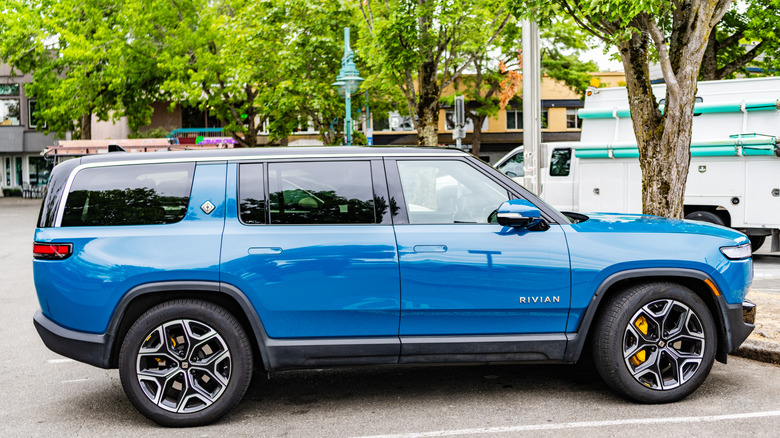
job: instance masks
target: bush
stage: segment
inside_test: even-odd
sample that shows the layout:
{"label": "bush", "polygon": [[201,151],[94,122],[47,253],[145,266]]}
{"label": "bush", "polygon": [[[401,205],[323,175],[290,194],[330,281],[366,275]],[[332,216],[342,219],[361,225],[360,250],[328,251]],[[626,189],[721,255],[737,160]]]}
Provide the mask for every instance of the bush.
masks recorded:
{"label": "bush", "polygon": [[22,193],[21,189],[10,189],[6,188],[8,189],[3,189],[3,192],[4,196],[9,197],[21,197]]}

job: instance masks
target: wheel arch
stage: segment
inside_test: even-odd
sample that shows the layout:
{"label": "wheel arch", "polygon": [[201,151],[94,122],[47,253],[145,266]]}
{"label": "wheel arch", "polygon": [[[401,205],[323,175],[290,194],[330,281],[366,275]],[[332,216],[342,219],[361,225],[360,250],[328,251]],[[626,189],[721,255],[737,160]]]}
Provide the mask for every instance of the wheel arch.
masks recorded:
{"label": "wheel arch", "polygon": [[115,369],[118,365],[119,352],[123,340],[128,331],[135,321],[145,312],[154,306],[170,300],[188,298],[206,301],[223,307],[236,317],[250,338],[255,356],[260,357],[265,369],[269,368],[268,356],[265,345],[266,333],[259,318],[250,301],[242,291],[234,286],[226,283],[205,281],[170,281],[150,283],[137,286],[127,292],[119,302],[109,323],[107,332],[109,340],[109,353],[108,366]]}
{"label": "wheel arch", "polygon": [[717,343],[716,360],[725,363],[728,355],[728,339],[726,331],[726,323],[720,300],[715,296],[705,280],[715,283],[711,276],[701,271],[683,268],[652,268],[648,269],[637,269],[619,272],[610,276],[601,283],[597,289],[580,322],[579,328],[575,335],[569,337],[565,360],[572,362],[577,361],[588,343],[591,333],[591,329],[603,308],[604,298],[611,296],[623,290],[629,285],[659,282],[670,282],[679,284],[690,289],[702,299],[710,311],[717,324]]}

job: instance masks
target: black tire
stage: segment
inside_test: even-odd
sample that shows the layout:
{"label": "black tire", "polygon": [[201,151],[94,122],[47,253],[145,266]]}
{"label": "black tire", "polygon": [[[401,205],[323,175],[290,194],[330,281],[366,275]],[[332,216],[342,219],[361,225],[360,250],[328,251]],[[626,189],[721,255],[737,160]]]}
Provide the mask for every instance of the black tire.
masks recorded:
{"label": "black tire", "polygon": [[756,251],[762,246],[766,239],[766,236],[748,236],[749,239],[751,244],[751,248],[752,252]]}
{"label": "black tire", "polygon": [[678,401],[693,393],[705,380],[712,367],[717,346],[716,326],[708,308],[699,296],[686,287],[673,283],[638,284],[610,297],[603,303],[601,312],[592,332],[592,344],[594,360],[597,370],[606,383],[619,393],[635,401],[643,403],[664,403]]}
{"label": "black tire", "polygon": [[184,299],[166,302],[151,308],[134,323],[123,340],[119,358],[119,372],[123,388],[131,403],[146,417],[163,426],[182,427],[206,425],[219,419],[236,405],[243,398],[251,379],[253,366],[252,347],[241,324],[224,308],[204,301]]}
{"label": "black tire", "polygon": [[708,211],[695,211],[685,216],[685,219],[700,221],[714,224],[724,226],[726,225],[724,220],[716,214]]}

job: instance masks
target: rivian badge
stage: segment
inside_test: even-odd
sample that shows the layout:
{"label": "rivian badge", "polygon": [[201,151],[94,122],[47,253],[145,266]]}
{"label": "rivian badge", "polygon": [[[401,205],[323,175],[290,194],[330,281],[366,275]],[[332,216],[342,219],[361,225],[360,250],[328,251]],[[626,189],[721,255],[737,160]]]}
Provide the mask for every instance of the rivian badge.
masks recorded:
{"label": "rivian badge", "polygon": [[210,201],[206,201],[205,203],[201,205],[201,210],[208,215],[209,214],[216,208]]}

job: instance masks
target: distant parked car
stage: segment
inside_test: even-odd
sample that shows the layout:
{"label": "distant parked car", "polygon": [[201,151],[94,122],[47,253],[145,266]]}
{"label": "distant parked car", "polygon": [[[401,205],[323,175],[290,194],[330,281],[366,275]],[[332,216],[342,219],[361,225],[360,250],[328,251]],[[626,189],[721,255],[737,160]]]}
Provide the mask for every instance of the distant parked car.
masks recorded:
{"label": "distant parked car", "polygon": [[753,277],[749,239],[735,231],[715,225],[637,215],[564,216],[488,165],[460,151],[447,149],[329,147],[241,149],[218,151],[104,154],[65,161],[53,170],[34,236],[34,276],[41,308],[33,320],[44,343],[55,352],[103,368],[118,368],[125,393],[140,412],[161,425],[192,426],[216,421],[243,398],[255,366],[270,372],[285,369],[377,364],[532,362],[576,363],[587,350],[605,381],[622,395],[644,403],[670,402],[688,396],[705,380],[715,359],[724,362],[752,331],[756,307],[744,298]]}

